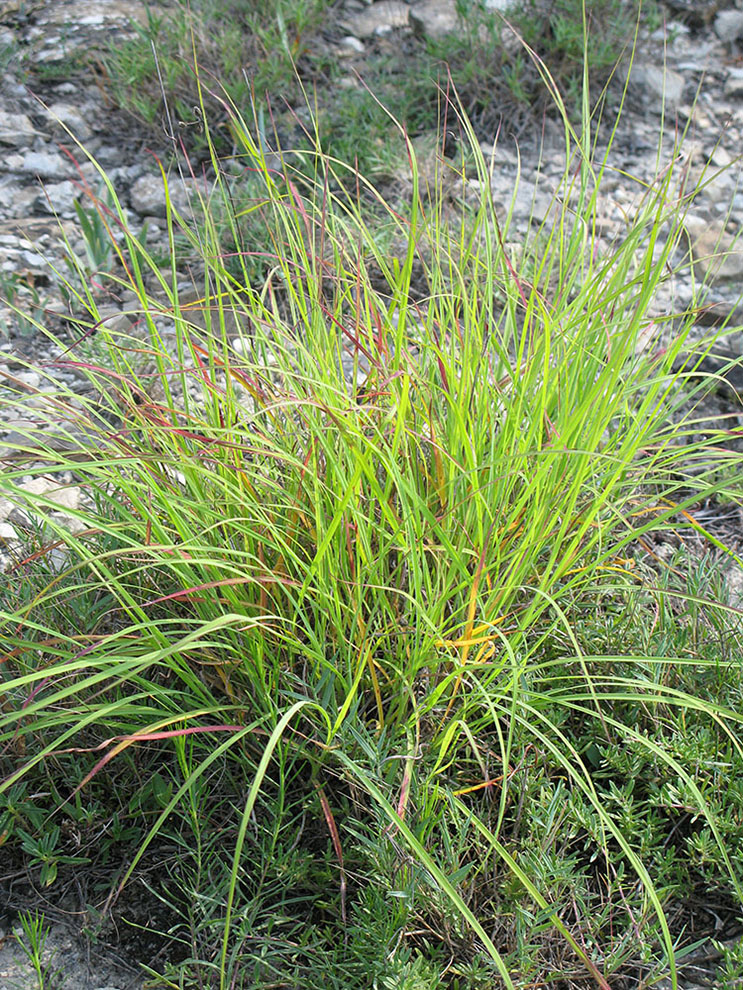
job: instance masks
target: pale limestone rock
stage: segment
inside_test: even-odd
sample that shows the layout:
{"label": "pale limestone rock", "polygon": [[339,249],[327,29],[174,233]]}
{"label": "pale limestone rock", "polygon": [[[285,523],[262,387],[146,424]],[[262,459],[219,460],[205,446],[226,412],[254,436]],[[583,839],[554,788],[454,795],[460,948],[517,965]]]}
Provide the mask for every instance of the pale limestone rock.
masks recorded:
{"label": "pale limestone rock", "polygon": [[66,513],[54,512],[50,514],[50,520],[62,529],[72,535],[78,535],[90,528],[88,523],[76,516]]}
{"label": "pale limestone rock", "polygon": [[731,43],[743,36],[743,12],[736,10],[725,10],[719,12],[715,18],[714,29],[719,38],[726,42]]}
{"label": "pale limestone rock", "polygon": [[455,0],[421,0],[410,8],[410,23],[415,33],[422,37],[438,39],[454,32],[459,25]]}
{"label": "pale limestone rock", "polygon": [[74,204],[81,194],[81,189],[68,179],[61,182],[45,184],[43,189],[34,200],[34,206],[37,211],[52,214],[71,214],[74,210]]}
{"label": "pale limestone rock", "polygon": [[40,374],[33,370],[28,370],[26,371],[19,371],[14,373],[13,377],[16,381],[20,382],[28,388],[32,390],[38,389],[41,384],[42,379]]}
{"label": "pale limestone rock", "polygon": [[407,27],[409,10],[408,6],[400,0],[380,0],[367,9],[356,14],[344,18],[343,25],[358,39],[370,38],[376,35],[386,33],[393,29]]}
{"label": "pale limestone rock", "polygon": [[49,109],[50,125],[55,126],[63,135],[67,136],[66,130],[58,125],[61,123],[70,130],[77,139],[82,142],[88,141],[92,134],[92,129],[77,108],[67,103],[60,102],[51,105]]}
{"label": "pale limestone rock", "polygon": [[362,41],[357,37],[353,35],[349,35],[341,39],[338,48],[338,54],[342,57],[352,57],[358,55],[363,55],[365,52],[365,47]]}
{"label": "pale limestone rock", "polygon": [[99,308],[99,315],[101,323],[112,333],[117,333],[126,334],[130,332],[132,327],[132,318],[120,308],[117,306],[104,306]]}
{"label": "pale limestone rock", "polygon": [[36,135],[35,129],[28,116],[24,114],[12,113],[0,110],[0,144],[16,147],[26,147],[32,144]]}
{"label": "pale limestone rock", "polygon": [[52,152],[32,152],[25,153],[21,166],[21,171],[45,179],[60,179],[68,177],[72,169],[71,163],[60,154]]}
{"label": "pale limestone rock", "polygon": [[692,252],[695,268],[701,277],[722,281],[739,280],[743,275],[743,246],[738,237],[726,231],[724,221],[720,220],[707,221],[698,217],[688,217],[686,224],[686,228],[692,242]]}
{"label": "pale limestone rock", "polygon": [[19,540],[18,534],[12,524],[4,521],[0,523],[0,541],[9,542]]}
{"label": "pale limestone rock", "polygon": [[[130,202],[132,207],[140,216],[162,218],[166,216],[166,200],[162,177],[158,174],[145,174],[136,180],[130,190]],[[168,195],[172,204],[176,210],[182,213],[188,210],[190,202],[190,193],[193,189],[192,185],[187,185],[177,176],[171,176],[168,182]]]}
{"label": "pale limestone rock", "polygon": [[646,64],[633,67],[630,79],[630,84],[635,93],[643,97],[649,109],[661,114],[665,106],[665,111],[678,109],[681,103],[685,87],[685,81],[684,76],[674,70],[660,65]]}
{"label": "pale limestone rock", "polygon": [[24,483],[18,487],[27,495],[40,495],[63,508],[75,510],[80,506],[80,488],[75,486],[60,486],[55,480],[45,477],[38,477]]}

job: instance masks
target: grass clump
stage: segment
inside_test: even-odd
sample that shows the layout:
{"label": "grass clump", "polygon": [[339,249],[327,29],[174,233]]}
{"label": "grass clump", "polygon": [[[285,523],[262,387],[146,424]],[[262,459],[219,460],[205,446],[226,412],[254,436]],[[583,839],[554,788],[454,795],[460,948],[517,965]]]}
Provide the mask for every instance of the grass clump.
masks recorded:
{"label": "grass clump", "polygon": [[[740,683],[729,607],[695,597],[717,624],[726,654],[690,646],[652,615],[679,594],[650,568],[650,540],[681,517],[698,533],[691,508],[701,496],[741,494],[714,478],[735,476],[738,455],[668,415],[701,388],[686,344],[693,313],[679,315],[673,334],[652,337],[652,299],[683,246],[684,207],[669,170],[643,193],[620,241],[600,245],[596,234],[600,184],[608,159],[595,160],[588,116],[578,137],[565,119],[567,171],[539,237],[518,252],[490,196],[491,168],[461,107],[449,106],[469,147],[467,167],[438,159],[450,181],[423,183],[413,145],[401,127],[398,140],[410,163],[412,196],[406,212],[387,203],[361,173],[314,146],[269,162],[259,123],[224,101],[241,162],[262,188],[250,211],[264,218],[271,246],[260,279],[240,234],[239,175],[223,170],[200,104],[214,172],[202,191],[198,226],[167,202],[172,268],[163,272],[134,233],[105,173],[121,273],[110,280],[137,297],[131,334],[114,333],[100,318],[93,296],[76,287],[100,360],[60,358],[89,378],[96,400],[57,390],[53,424],[18,441],[2,487],[38,529],[3,586],[2,711],[6,842],[40,829],[28,791],[73,759],[78,773],[53,789],[50,814],[77,814],[86,837],[101,815],[116,815],[116,853],[128,862],[107,903],[139,873],[147,856],[168,849],[152,889],[182,912],[167,985],[390,987],[576,986],[676,974],[684,889],[717,890],[731,918],[740,910],[738,792],[719,793],[718,774],[733,781],[741,763],[738,713],[730,698]],[[29,475],[53,476],[81,490],[73,534],[58,518],[55,498],[23,487]],[[106,784],[119,765],[129,767],[120,789]],[[188,264],[195,283],[186,295],[181,274]],[[55,849],[58,884],[68,864]],[[6,400],[21,413],[29,396]]]}

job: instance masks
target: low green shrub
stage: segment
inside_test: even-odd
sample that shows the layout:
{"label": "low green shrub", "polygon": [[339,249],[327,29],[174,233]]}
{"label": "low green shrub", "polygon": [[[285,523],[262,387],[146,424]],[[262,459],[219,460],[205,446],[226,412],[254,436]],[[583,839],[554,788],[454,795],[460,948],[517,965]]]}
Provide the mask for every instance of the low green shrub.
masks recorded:
{"label": "low green shrub", "polygon": [[[252,104],[264,111],[270,103],[285,133],[294,142],[298,135],[294,113],[303,107],[309,91],[327,120],[323,130],[324,150],[343,161],[356,162],[367,176],[377,169],[390,141],[389,112],[414,135],[435,130],[440,124],[441,92],[450,76],[464,110],[479,136],[488,139],[506,119],[511,130],[518,131],[545,113],[554,113],[554,103],[544,83],[545,71],[563,94],[570,115],[580,120],[585,82],[597,93],[603,92],[636,33],[640,12],[639,4],[608,0],[586,7],[575,0],[529,0],[497,14],[482,0],[457,0],[460,29],[444,37],[410,38],[401,50],[378,50],[371,40],[364,61],[362,86],[347,88],[348,76],[331,43],[318,39],[322,26],[338,32],[326,0],[272,0],[266,3],[201,0],[184,5],[181,17],[155,7],[132,39],[113,48],[101,62],[106,76],[100,82],[112,101],[201,156],[208,153],[199,101],[204,100],[211,124],[210,139],[220,151],[232,151],[230,133],[220,100],[201,89],[197,76],[224,87],[232,103],[245,113]],[[194,54],[201,73],[194,72]]]}
{"label": "low green shrub", "polygon": [[135,24],[135,36],[123,43],[117,42],[101,62],[103,77],[100,84],[114,104],[132,112],[141,122],[154,126],[161,135],[164,126],[168,137],[178,146],[182,142],[197,153],[209,153],[200,118],[200,102],[205,101],[212,125],[211,139],[220,150],[230,150],[230,135],[218,125],[227,123],[220,101],[201,90],[193,67],[195,54],[203,79],[212,79],[214,88],[224,85],[236,106],[249,107],[256,97],[262,106],[266,93],[280,94],[282,99],[297,102],[303,93],[297,77],[297,65],[307,85],[316,73],[322,72],[325,59],[317,52],[307,50],[307,39],[316,33],[328,8],[328,0],[199,0],[195,2],[178,1],[176,14],[168,7],[150,6],[145,24]]}

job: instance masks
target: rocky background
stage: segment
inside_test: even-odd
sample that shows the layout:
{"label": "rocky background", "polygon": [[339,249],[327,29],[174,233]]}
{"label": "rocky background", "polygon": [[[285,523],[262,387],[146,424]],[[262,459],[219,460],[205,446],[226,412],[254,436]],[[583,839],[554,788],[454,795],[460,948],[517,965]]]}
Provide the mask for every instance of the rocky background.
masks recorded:
{"label": "rocky background", "polygon": [[[153,136],[110,105],[95,73],[70,78],[66,68],[131,35],[147,19],[146,5],[135,0],[0,0],[0,299],[0,389],[38,396],[39,424],[44,410],[43,393],[57,381],[85,391],[88,382],[54,363],[59,350],[21,314],[27,313],[62,337],[74,337],[68,304],[52,272],[68,272],[70,252],[84,258],[92,245],[82,236],[79,211],[91,208],[86,188],[99,192],[99,174],[72,141],[75,136],[104,167],[131,215],[133,229],[146,227],[148,248],[167,252],[163,188],[152,150],[167,158],[171,147],[164,132],[160,148]],[[743,248],[737,245],[743,221],[743,185],[739,189],[743,123],[743,10],[735,6],[672,0],[661,9],[665,23],[642,37],[630,78],[629,95],[601,192],[602,237],[617,237],[638,195],[638,181],[652,183],[669,163],[679,131],[686,130],[680,173],[703,185],[685,222],[696,276],[709,280],[710,290],[699,318],[699,337],[727,320],[728,333],[705,367],[725,372],[707,410],[735,429],[743,424],[740,407],[743,373],[733,362],[743,354],[742,310]],[[58,904],[31,889],[26,876],[0,880],[0,901],[9,904],[4,931],[0,928],[0,990],[37,987],[39,982],[13,934],[21,935],[15,910],[32,902],[52,924],[44,956],[61,975],[55,986],[129,990],[142,985],[135,963],[149,960],[168,943],[131,945],[103,950],[78,937],[86,921],[76,904]],[[316,43],[329,45],[347,69],[346,87],[357,86],[370,50],[401,51],[417,37],[438,37],[457,29],[455,0],[375,0],[344,0],[331,11],[332,21]],[[558,128],[542,127],[520,132],[518,143],[504,128],[497,149],[492,191],[505,212],[513,201],[512,235],[524,236],[545,217],[566,162]],[[58,520],[74,528],[76,520],[64,512],[77,506],[81,491],[59,476],[24,481],[59,502]],[[0,500],[0,570],[7,566],[24,527],[8,500]],[[690,277],[677,276],[656,301],[659,318],[684,308],[691,298]],[[707,986],[715,961],[708,952],[687,958],[683,987]],[[101,300],[106,321],[125,331],[132,322],[127,299],[108,296]],[[32,438],[35,420],[16,421],[8,412],[0,426],[0,446],[17,432]],[[187,210],[191,189],[174,174],[170,191],[178,206]],[[426,134],[415,139],[425,167],[426,147],[436,147]],[[104,246],[94,264],[106,264]],[[34,65],[32,89],[26,68]],[[493,10],[501,0],[487,0]]]}

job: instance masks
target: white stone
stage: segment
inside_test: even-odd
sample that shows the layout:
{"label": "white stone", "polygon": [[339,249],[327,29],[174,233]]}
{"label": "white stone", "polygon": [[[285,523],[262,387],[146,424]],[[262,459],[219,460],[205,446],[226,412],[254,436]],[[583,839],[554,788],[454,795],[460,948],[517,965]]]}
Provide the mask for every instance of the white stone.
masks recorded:
{"label": "white stone", "polygon": [[379,29],[403,28],[408,26],[409,7],[400,0],[379,0],[366,10],[354,15],[348,16],[342,21],[344,25],[357,39],[370,38],[379,33]]}
{"label": "white stone", "polygon": [[[9,520],[12,515],[17,523],[19,521],[18,516],[23,515],[14,503],[10,499],[4,498],[0,498],[0,521],[5,522]],[[23,517],[21,521],[23,525],[28,522],[27,518]]]}
{"label": "white stone", "polygon": [[365,50],[365,46],[361,40],[353,35],[349,35],[341,39],[339,46],[339,54],[342,56],[352,56],[358,54],[364,54]]}
{"label": "white stone", "polygon": [[48,273],[48,262],[44,257],[36,252],[23,250],[20,255],[22,261],[30,268],[38,272]]}
{"label": "white stone", "polygon": [[721,40],[731,43],[735,41],[743,35],[743,12],[736,10],[725,10],[719,12],[715,19],[714,28],[715,32]]}
{"label": "white stone", "polygon": [[54,512],[50,516],[50,520],[57,524],[61,528],[73,535],[78,535],[89,528],[88,522],[68,513]]}
{"label": "white stone", "polygon": [[47,152],[27,152],[23,158],[21,170],[44,179],[64,178],[71,172],[71,166],[61,155]]}
{"label": "white stone", "polygon": [[[166,201],[162,178],[160,175],[146,174],[136,180],[130,190],[130,202],[133,209],[142,216],[153,216],[161,219],[166,216]],[[190,202],[189,193],[193,188],[192,184],[187,185],[176,175],[168,180],[168,193],[171,203],[177,211],[182,213],[188,210]]]}
{"label": "white stone", "polygon": [[142,175],[133,185],[130,190],[130,201],[132,208],[142,215],[154,215],[163,218],[166,214],[165,194],[160,176],[150,175]]}
{"label": "white stone", "polygon": [[18,535],[14,527],[9,522],[0,522],[0,539],[7,542],[9,541],[18,540]]}
{"label": "white stone", "polygon": [[61,122],[67,128],[71,131],[76,138],[82,142],[88,141],[92,134],[92,129],[84,119],[77,108],[68,103],[56,103],[49,107],[49,115],[53,123]]}
{"label": "white stone", "polygon": [[80,488],[73,486],[60,486],[54,480],[44,477],[39,477],[24,483],[18,487],[27,495],[39,495],[53,502],[60,507],[74,510],[79,507],[80,497]]}
{"label": "white stone", "polygon": [[721,168],[724,168],[730,165],[734,160],[734,158],[726,149],[721,146],[717,146],[710,156],[710,161],[715,165]]}
{"label": "white stone", "polygon": [[41,384],[41,375],[37,372],[32,370],[16,372],[13,377],[18,381],[25,385],[30,389],[38,389]]}
{"label": "white stone", "polygon": [[99,313],[100,321],[107,329],[113,333],[130,333],[132,325],[132,319],[117,306],[106,306],[99,308]]}
{"label": "white stone", "polygon": [[630,79],[630,85],[637,94],[644,97],[650,108],[659,113],[663,110],[664,104],[666,110],[674,110],[679,108],[682,99],[685,83],[684,77],[679,73],[669,68],[648,63],[634,66]]}
{"label": "white stone", "polygon": [[496,141],[484,141],[480,142],[480,148],[486,159],[486,162],[489,166],[491,158],[495,157],[495,165],[496,169],[500,169],[505,165],[516,167],[519,161],[518,150],[516,144],[508,144],[503,138]]}
{"label": "white stone", "polygon": [[[723,220],[715,220],[705,224],[704,228],[694,238],[692,245],[692,254],[696,270],[703,278],[718,281],[738,281],[743,275],[743,245],[737,237],[726,232]],[[691,231],[687,220],[687,230]]]}
{"label": "white stone", "polygon": [[[53,572],[58,573],[65,569],[69,565],[70,557],[69,552],[59,547],[54,547],[45,553],[44,558],[45,563]],[[50,533],[48,538],[53,539],[57,534]]]}
{"label": "white stone", "polygon": [[33,141],[37,133],[29,118],[24,114],[14,114],[0,110],[0,144],[18,147],[28,147]]}
{"label": "white stone", "polygon": [[[727,212],[736,189],[736,177],[731,170],[727,169],[716,170],[708,167],[699,177],[700,185],[703,186],[696,200],[696,207],[707,205],[720,212]],[[719,211],[722,205],[723,210]]]}
{"label": "white stone", "polygon": [[1,157],[0,160],[0,168],[9,172],[16,172],[22,170],[24,160],[22,155],[18,153],[12,153]]}
{"label": "white stone", "polygon": [[669,21],[657,29],[650,35],[651,40],[656,41],[664,42],[668,40],[675,41],[681,36],[689,35],[690,30],[689,26],[679,21]]}
{"label": "white stone", "polygon": [[459,27],[459,22],[455,0],[420,0],[411,7],[409,16],[410,24],[416,34],[433,39],[439,39],[453,33]]}
{"label": "white stone", "polygon": [[66,180],[58,183],[45,184],[43,190],[39,193],[34,201],[34,207],[39,211],[50,214],[60,213],[65,214],[72,214],[74,210],[74,203],[81,194],[81,190],[70,181]]}

